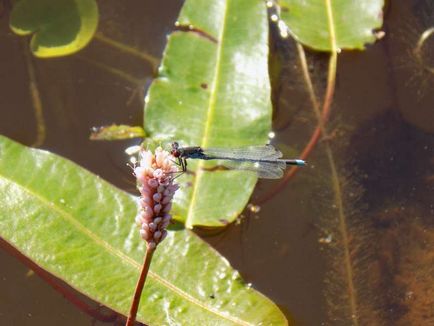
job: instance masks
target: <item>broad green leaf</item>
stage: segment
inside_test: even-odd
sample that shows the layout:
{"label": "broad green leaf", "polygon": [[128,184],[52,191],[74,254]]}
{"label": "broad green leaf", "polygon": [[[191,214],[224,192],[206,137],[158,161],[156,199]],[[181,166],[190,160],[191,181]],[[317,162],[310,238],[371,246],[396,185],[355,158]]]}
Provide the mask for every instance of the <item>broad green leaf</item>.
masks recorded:
{"label": "broad green leaf", "polygon": [[341,49],[364,49],[365,44],[372,43],[376,40],[373,30],[381,27],[382,23],[382,8],[384,5],[384,0],[364,0],[360,1],[338,0],[278,0],[281,10],[282,19],[287,23],[294,36],[302,43],[312,48],[319,50],[329,51],[334,48]]}
{"label": "broad green leaf", "polygon": [[[96,176],[67,160],[45,151],[27,148],[4,137],[0,137],[0,190],[3,195],[0,206],[0,236],[43,268],[65,281],[73,287],[99,302],[123,314],[127,314],[145,249],[133,221],[137,210],[135,198],[105,182]],[[269,300],[242,282],[238,273],[232,269],[224,258],[187,230],[170,231],[168,238],[155,253],[139,310],[139,319],[149,325],[286,325],[287,321],[278,308]]]}
{"label": "broad green leaf", "polygon": [[43,58],[68,55],[77,52],[89,43],[96,30],[98,22],[98,9],[95,0],[21,0],[16,2],[11,13],[10,24],[11,29],[18,35],[26,35],[34,33],[30,45],[31,49],[35,56]]}
{"label": "broad green leaf", "polygon": [[90,137],[91,140],[118,140],[136,138],[141,138],[145,137],[145,133],[142,127],[138,126],[120,125],[112,124],[112,125],[97,127],[93,127]]}
{"label": "broad green leaf", "polygon": [[[173,32],[169,38],[158,77],[153,83],[148,94],[145,112],[145,130],[152,138],[164,142],[178,141],[183,145],[198,145],[204,147],[233,147],[266,143],[271,124],[271,112],[270,89],[267,66],[268,54],[268,26],[265,4],[262,0],[186,0],[176,25],[179,29]],[[209,226],[221,226],[234,221],[247,203],[257,180],[256,176],[251,173],[231,171],[206,171],[204,162],[191,162],[188,169],[193,173],[183,177],[184,188],[176,198],[177,204],[175,210],[179,218],[189,227],[196,225]]]}

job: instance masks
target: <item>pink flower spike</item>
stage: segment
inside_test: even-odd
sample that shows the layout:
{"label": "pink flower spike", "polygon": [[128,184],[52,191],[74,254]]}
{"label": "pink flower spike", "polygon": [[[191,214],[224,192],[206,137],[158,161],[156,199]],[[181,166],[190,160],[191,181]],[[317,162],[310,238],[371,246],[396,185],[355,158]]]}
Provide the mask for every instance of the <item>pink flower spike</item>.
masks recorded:
{"label": "pink flower spike", "polygon": [[153,157],[153,156],[152,152],[148,151],[141,151],[140,156],[140,166],[145,167],[152,167]]}
{"label": "pink flower spike", "polygon": [[152,222],[148,224],[150,231],[153,232],[157,229],[157,225],[153,222]]}
{"label": "pink flower spike", "polygon": [[160,180],[160,184],[165,186],[166,188],[169,184],[170,185],[171,180],[168,178],[161,178]]}
{"label": "pink flower spike", "polygon": [[152,193],[152,189],[150,189],[150,187],[148,185],[144,184],[140,187],[139,186],[139,190],[142,196],[148,196]]}
{"label": "pink flower spike", "polygon": [[146,231],[149,231],[149,227],[148,224],[144,223],[141,228]]}
{"label": "pink flower spike", "polygon": [[179,185],[177,184],[172,184],[167,188],[173,193],[174,193],[179,189]]}
{"label": "pink flower spike", "polygon": [[145,168],[140,166],[139,166],[134,169],[134,174],[136,177],[138,182],[140,183],[144,183],[145,181]]}
{"label": "pink flower spike", "polygon": [[142,217],[147,220],[153,217],[153,209],[148,205],[147,205],[143,207],[142,213]]}
{"label": "pink flower spike", "polygon": [[153,174],[154,178],[161,179],[163,178],[164,174],[163,170],[161,169],[157,169],[155,170],[154,170]]}
{"label": "pink flower spike", "polygon": [[161,230],[162,229],[166,229],[169,224],[170,224],[170,220],[168,221],[167,220],[163,221],[160,225]]}
{"label": "pink flower spike", "polygon": [[156,155],[155,156],[156,162],[158,166],[164,167],[165,156],[163,151],[159,150],[160,149],[159,147],[156,151]]}
{"label": "pink flower spike", "polygon": [[156,204],[154,207],[154,213],[158,215],[160,212],[163,206],[160,204]]}
{"label": "pink flower spike", "polygon": [[164,206],[163,212],[169,212],[171,210],[172,204],[170,201],[165,207]]}
{"label": "pink flower spike", "polygon": [[148,196],[142,196],[139,201],[140,205],[143,207],[145,207],[149,205],[150,203],[151,205],[151,198]]}
{"label": "pink flower spike", "polygon": [[162,231],[162,235],[160,241],[161,242],[162,241],[167,237],[168,233],[166,230],[164,230]]}
{"label": "pink flower spike", "polygon": [[180,187],[174,181],[174,172],[178,171],[178,168],[174,162],[174,158],[169,153],[160,148],[157,148],[154,155],[150,150],[141,150],[139,164],[134,170],[137,180],[138,188],[141,195],[139,202],[141,210],[135,219],[140,228],[140,236],[147,242],[148,248],[155,248],[167,235],[166,229],[171,220],[171,215],[168,213],[172,206],[171,202],[175,191]]}
{"label": "pink flower spike", "polygon": [[161,202],[161,204],[165,205],[166,204],[170,202],[173,198],[172,196],[165,196]]}

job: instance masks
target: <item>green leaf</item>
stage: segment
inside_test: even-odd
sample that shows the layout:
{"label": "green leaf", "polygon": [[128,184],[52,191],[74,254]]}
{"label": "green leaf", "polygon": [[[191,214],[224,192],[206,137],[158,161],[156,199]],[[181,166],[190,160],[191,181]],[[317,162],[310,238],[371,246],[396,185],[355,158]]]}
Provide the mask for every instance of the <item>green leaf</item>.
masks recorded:
{"label": "green leaf", "polygon": [[20,0],[14,6],[11,14],[10,23],[11,28],[17,35],[26,35],[34,33],[30,45],[31,49],[35,56],[43,58],[68,55],[77,52],[89,43],[93,36],[96,30],[98,22],[98,9],[95,0]]}
{"label": "green leaf", "polygon": [[121,125],[111,124],[113,125],[97,127],[93,127],[90,137],[91,140],[119,140],[135,138],[141,138],[145,137],[145,133],[142,127],[138,126]]}
{"label": "green leaf", "polygon": [[[71,162],[45,151],[27,148],[0,135],[0,190],[2,194],[0,209],[0,236],[40,266],[88,296],[123,314],[128,312],[145,249],[144,243],[140,238],[133,219],[137,211],[136,199]],[[150,325],[188,325],[192,323],[200,325],[286,325],[287,321],[278,308],[269,300],[242,282],[238,273],[233,270],[224,258],[187,230],[169,231],[169,236],[156,252],[144,291],[139,311],[139,320]]]}
{"label": "green leaf", "polygon": [[[168,41],[158,78],[153,82],[146,100],[145,117],[145,129],[148,135],[163,142],[179,141],[183,145],[198,145],[204,147],[233,147],[266,143],[271,124],[271,112],[270,89],[267,66],[268,54],[268,26],[265,4],[262,0],[190,0],[185,2],[176,25],[178,30],[173,32]],[[177,197],[175,211],[179,218],[189,227],[196,225],[209,226],[221,226],[234,221],[247,203],[257,180],[253,173],[236,171],[207,171],[203,169],[213,166],[202,162],[189,162],[189,170],[194,173],[182,177],[183,189]]]}
{"label": "green leaf", "polygon": [[307,0],[303,1],[295,0],[278,0],[281,10],[282,19],[286,22],[294,36],[302,43],[310,47],[318,50],[331,51],[334,47],[338,49],[363,49],[367,43],[373,43],[376,39],[373,30],[381,27],[382,23],[382,8],[384,5],[384,0],[367,0],[359,1],[337,0]]}

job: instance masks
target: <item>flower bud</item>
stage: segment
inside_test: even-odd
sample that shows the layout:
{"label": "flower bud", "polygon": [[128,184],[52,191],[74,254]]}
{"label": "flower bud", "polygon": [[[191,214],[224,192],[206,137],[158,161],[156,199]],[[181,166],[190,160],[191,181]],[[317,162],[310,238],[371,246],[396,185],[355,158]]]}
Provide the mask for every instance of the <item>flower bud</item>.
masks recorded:
{"label": "flower bud", "polygon": [[151,232],[149,230],[141,229],[140,228],[140,233],[141,237],[145,240],[149,240],[151,237]]}
{"label": "flower bud", "polygon": [[157,180],[153,178],[151,179],[149,179],[147,183],[148,183],[148,185],[152,188],[157,188],[159,184]]}
{"label": "flower bud", "polygon": [[162,208],[162,205],[160,204],[156,204],[154,207],[154,213],[158,215],[160,212]]}
{"label": "flower bud", "polygon": [[158,231],[154,232],[153,238],[156,240],[159,240],[160,239],[162,235],[161,231]]}

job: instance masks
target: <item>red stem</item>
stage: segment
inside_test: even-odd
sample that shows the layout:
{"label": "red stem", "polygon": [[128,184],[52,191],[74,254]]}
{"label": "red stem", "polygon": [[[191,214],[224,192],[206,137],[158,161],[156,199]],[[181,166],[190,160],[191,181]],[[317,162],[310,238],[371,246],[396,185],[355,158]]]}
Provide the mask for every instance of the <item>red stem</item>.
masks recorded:
{"label": "red stem", "polygon": [[[318,119],[318,123],[308,142],[300,156],[301,160],[306,160],[320,139],[321,134],[325,132],[325,126],[329,118],[330,114],[332,101],[335,88],[336,62],[336,54],[335,52],[331,54],[329,65],[327,88],[321,112],[321,114],[317,113]],[[299,168],[294,166],[289,169],[279,183],[269,192],[259,198],[255,204],[259,205],[263,204],[269,200],[286,186],[289,180],[295,175]],[[317,112],[317,102],[308,74],[305,77],[310,90],[311,100],[313,105],[316,109]]]}
{"label": "red stem", "polygon": [[139,305],[142,292],[146,279],[149,269],[153,254],[155,252],[155,248],[150,249],[148,245],[145,255],[144,262],[142,267],[140,276],[137,282],[135,291],[128,318],[125,326],[133,326],[135,321]]}

